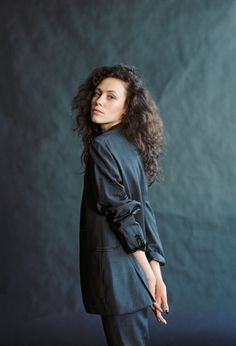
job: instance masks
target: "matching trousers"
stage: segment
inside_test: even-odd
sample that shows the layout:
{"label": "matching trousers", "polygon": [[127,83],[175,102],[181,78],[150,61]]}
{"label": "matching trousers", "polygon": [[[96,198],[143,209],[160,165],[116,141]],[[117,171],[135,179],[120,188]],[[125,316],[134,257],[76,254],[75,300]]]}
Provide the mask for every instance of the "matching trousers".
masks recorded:
{"label": "matching trousers", "polygon": [[145,308],[131,313],[119,315],[101,315],[101,318],[108,346],[149,346],[149,334],[148,311],[149,306]]}

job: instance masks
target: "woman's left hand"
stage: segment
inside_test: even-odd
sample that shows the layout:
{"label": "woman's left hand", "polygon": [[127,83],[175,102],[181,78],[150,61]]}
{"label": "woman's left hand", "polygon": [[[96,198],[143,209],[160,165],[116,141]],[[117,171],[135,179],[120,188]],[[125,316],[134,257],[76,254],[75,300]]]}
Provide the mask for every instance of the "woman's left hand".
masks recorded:
{"label": "woman's left hand", "polygon": [[151,307],[157,318],[161,323],[167,324],[167,321],[160,315],[164,312],[169,311],[169,307],[168,307],[166,287],[162,278],[159,261],[154,260],[148,261],[144,251],[138,250],[132,253],[132,254],[140,265],[146,275],[148,281],[150,292],[156,301],[151,305]]}
{"label": "woman's left hand", "polygon": [[155,292],[155,296],[156,302],[152,304],[152,308],[159,322],[164,323],[162,324],[167,324],[167,321],[163,318],[162,314],[163,312],[168,313],[169,309],[167,297],[167,291],[166,286],[163,280],[162,276],[159,262],[151,259],[150,264],[156,279]]}
{"label": "woman's left hand", "polygon": [[[167,324],[167,321],[163,318],[162,313],[168,311],[169,313],[169,308],[167,298],[167,291],[166,286],[163,280],[156,279],[155,293],[155,297],[156,301],[152,306],[154,312],[159,322],[164,323],[162,324]],[[158,307],[161,307],[163,311],[163,312],[160,311]],[[156,306],[154,305],[157,305],[157,307]]]}

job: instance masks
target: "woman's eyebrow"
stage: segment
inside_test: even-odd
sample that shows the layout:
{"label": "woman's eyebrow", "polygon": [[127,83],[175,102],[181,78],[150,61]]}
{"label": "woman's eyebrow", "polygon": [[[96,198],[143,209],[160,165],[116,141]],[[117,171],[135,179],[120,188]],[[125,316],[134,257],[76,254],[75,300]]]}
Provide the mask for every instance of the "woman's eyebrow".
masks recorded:
{"label": "woman's eyebrow", "polygon": [[114,90],[107,90],[107,92],[112,92],[116,93],[116,91]]}
{"label": "woman's eyebrow", "polygon": [[[105,92],[113,92],[117,94],[115,90],[108,90]],[[97,87],[96,89],[100,91],[103,91],[101,89]]]}

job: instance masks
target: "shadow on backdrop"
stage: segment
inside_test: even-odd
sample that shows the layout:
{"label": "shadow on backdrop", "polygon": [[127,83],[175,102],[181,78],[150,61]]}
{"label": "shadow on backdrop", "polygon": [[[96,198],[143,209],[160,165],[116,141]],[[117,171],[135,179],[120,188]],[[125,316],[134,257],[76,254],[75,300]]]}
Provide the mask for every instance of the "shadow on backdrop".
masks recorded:
{"label": "shadow on backdrop", "polygon": [[164,182],[151,187],[150,200],[155,212],[167,260],[163,273],[168,289],[170,310],[168,326],[161,326],[150,316],[151,345],[232,345],[236,342],[235,321],[235,307],[236,302],[234,257],[236,249],[235,189],[236,167],[235,111],[236,69],[236,2],[216,0],[160,0],[119,2],[93,1],[11,1],[1,3],[0,19],[1,31],[1,101],[0,105],[1,121],[1,242],[0,315],[1,323],[0,340],[2,344],[57,344],[104,345],[104,337],[99,317],[86,314],[82,306],[79,282],[78,254],[79,211],[81,199],[83,178],[80,172],[81,141],[72,134],[72,120],[70,112],[70,103],[78,85],[94,67],[122,62],[137,66],[153,96],[159,104],[166,129],[167,141],[166,154],[163,158]]}

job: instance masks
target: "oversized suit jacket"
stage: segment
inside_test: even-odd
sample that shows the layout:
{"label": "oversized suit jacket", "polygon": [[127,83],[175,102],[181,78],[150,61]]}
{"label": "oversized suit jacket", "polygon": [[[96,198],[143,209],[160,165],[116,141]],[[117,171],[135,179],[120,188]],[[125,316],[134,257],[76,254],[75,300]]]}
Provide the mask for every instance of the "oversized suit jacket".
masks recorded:
{"label": "oversized suit jacket", "polygon": [[90,147],[84,178],[84,186],[81,205],[80,216],[80,278],[82,297],[85,309],[88,313],[101,314],[121,314],[135,311],[151,305],[155,300],[150,292],[146,276],[143,270],[131,252],[138,250],[143,250],[149,260],[153,259],[159,261],[160,265],[165,265],[164,254],[154,214],[148,199],[148,185],[141,157],[133,144],[125,138],[122,132],[122,123],[113,126],[107,131],[102,133],[95,137]]}

